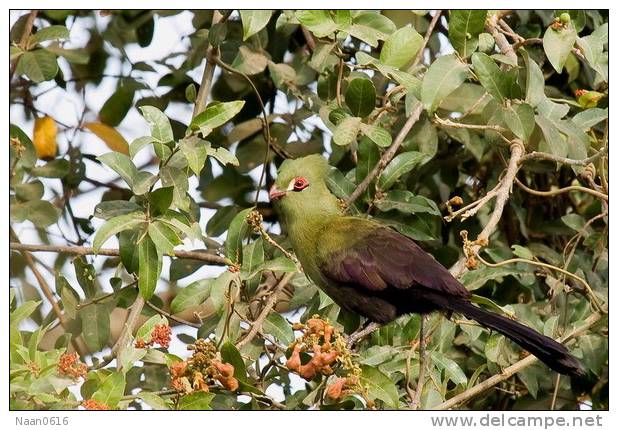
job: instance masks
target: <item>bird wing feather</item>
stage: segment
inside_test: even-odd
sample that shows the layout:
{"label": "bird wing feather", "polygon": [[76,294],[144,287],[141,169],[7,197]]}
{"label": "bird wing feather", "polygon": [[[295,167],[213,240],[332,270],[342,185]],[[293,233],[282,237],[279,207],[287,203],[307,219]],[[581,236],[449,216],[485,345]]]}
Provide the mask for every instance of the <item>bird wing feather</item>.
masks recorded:
{"label": "bird wing feather", "polygon": [[[445,268],[411,239],[390,228],[371,222],[369,232],[352,243],[338,249],[323,252],[319,259],[320,270],[327,279],[335,283],[357,286],[369,291],[382,291],[389,288],[400,289],[423,287],[434,292],[461,297],[469,297],[469,292]],[[346,231],[364,231],[368,226],[367,221],[351,218],[344,218],[347,225]],[[324,234],[335,234],[338,229],[337,223],[333,223]],[[356,220],[362,221],[355,229],[353,224]]]}

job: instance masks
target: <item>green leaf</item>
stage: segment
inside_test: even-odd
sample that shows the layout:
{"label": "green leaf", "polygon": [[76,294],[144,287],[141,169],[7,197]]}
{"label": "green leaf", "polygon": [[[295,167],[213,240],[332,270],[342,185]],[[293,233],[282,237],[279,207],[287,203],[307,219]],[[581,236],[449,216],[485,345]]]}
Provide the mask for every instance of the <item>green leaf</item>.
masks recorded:
{"label": "green leaf", "polygon": [[33,200],[28,202],[12,203],[10,206],[10,215],[12,220],[18,222],[22,222],[27,219],[31,221],[37,228],[44,228],[57,222],[61,211],[50,202],[45,200]]}
{"label": "green leaf", "polygon": [[265,27],[268,23],[272,14],[272,10],[245,10],[241,9],[240,13],[243,29],[243,41],[245,41],[252,36],[257,33]]}
{"label": "green leaf", "polygon": [[346,117],[337,125],[333,133],[333,140],[335,144],[343,146],[349,145],[357,140],[356,138],[360,130],[361,122],[361,118],[355,117]]}
{"label": "green leaf", "polygon": [[95,303],[79,311],[81,317],[82,331],[83,338],[86,344],[91,351],[100,351],[107,343],[110,337],[110,308],[108,304],[102,303]]}
{"label": "green leaf", "polygon": [[472,64],[475,72],[481,84],[487,91],[490,94],[501,102],[510,97],[510,84],[506,78],[506,75],[502,72],[493,59],[486,54],[482,53],[474,53],[472,56]]}
{"label": "green leaf", "polygon": [[66,176],[69,172],[70,168],[70,162],[65,159],[54,159],[41,166],[33,167],[30,172],[33,176],[51,178],[62,178]]}
{"label": "green leaf", "polygon": [[568,153],[568,148],[566,140],[562,136],[552,120],[540,115],[536,115],[535,120],[537,124],[543,132],[543,135],[551,153],[558,156],[566,157]]}
{"label": "green leaf", "polygon": [[349,83],[345,92],[345,101],[350,110],[355,117],[365,117],[371,113],[375,106],[376,91],[373,83],[370,79],[364,78],[355,78]]}
{"label": "green leaf", "polygon": [[445,376],[457,385],[467,384],[468,379],[465,374],[457,363],[446,356],[440,352],[436,351],[431,351],[431,359],[437,366],[445,371]]}
{"label": "green leaf", "polygon": [[138,212],[143,213],[143,208],[139,205],[132,201],[120,200],[110,200],[106,201],[102,201],[95,207],[93,215],[98,218],[106,220],[122,215],[126,215],[131,213]]}
{"label": "green leaf", "polygon": [[225,148],[221,147],[215,149],[211,147],[208,147],[207,150],[209,156],[212,156],[218,160],[222,165],[230,164],[234,166],[239,166],[239,162],[236,156],[229,151]]}
{"label": "green leaf", "polygon": [[529,105],[525,103],[520,103],[522,104],[510,105],[504,112],[504,120],[511,131],[519,138],[523,141],[527,142],[535,128],[535,120],[534,109]]}
{"label": "green leaf", "polygon": [[381,147],[387,147],[391,145],[392,141],[392,137],[390,133],[385,129],[378,125],[373,124],[369,125],[367,124],[361,123],[361,132],[368,138],[376,144]]}
{"label": "green leaf", "polygon": [[169,410],[170,407],[165,400],[156,394],[149,392],[145,391],[141,391],[136,395],[141,399],[149,406],[154,410]]}
{"label": "green leaf", "polygon": [[248,276],[249,279],[256,275],[258,273],[265,270],[277,272],[295,272],[297,269],[296,264],[291,260],[284,256],[280,256],[282,257],[277,257],[271,260],[265,261],[254,269]]}
{"label": "green leaf", "polygon": [[232,65],[235,69],[247,75],[254,75],[262,72],[267,67],[269,59],[261,53],[253,50],[247,46],[243,45],[239,47],[238,53],[233,62]]}
{"label": "green leaf", "polygon": [[430,66],[422,82],[421,91],[421,99],[425,107],[429,113],[433,113],[440,104],[447,96],[461,85],[469,75],[468,66],[462,62],[453,54],[437,58]]}
{"label": "green leaf", "polygon": [[43,196],[44,192],[44,187],[41,181],[37,180],[32,180],[34,181],[21,183],[14,186],[15,194],[18,199],[22,201],[36,200],[40,200]]}
{"label": "green leaf", "polygon": [[[346,178],[338,169],[334,168],[330,170],[330,171],[326,179],[327,186],[332,193],[337,197],[342,199],[347,200],[354,190],[356,186],[352,181]],[[355,202],[351,207],[352,213],[357,213],[360,211]]]}
{"label": "green leaf", "polygon": [[483,32],[487,15],[487,10],[451,10],[449,19],[448,28],[449,32],[448,34],[450,42],[463,58],[469,57],[476,49],[479,44],[479,35]]}
{"label": "green leaf", "polygon": [[151,135],[158,143],[166,143],[174,141],[173,132],[169,120],[165,114],[155,107],[151,106],[142,106],[140,109],[145,120],[147,121],[151,128]]}
{"label": "green leaf", "polygon": [[377,367],[365,365],[361,365],[362,372],[360,376],[360,382],[367,387],[370,400],[371,399],[380,399],[391,408],[398,409],[399,405],[399,396],[397,388],[393,380],[380,371]]}
{"label": "green leaf", "polygon": [[180,397],[180,401],[178,403],[178,410],[212,410],[210,403],[215,396],[213,393],[198,391]]}
{"label": "green leaf", "polygon": [[380,152],[375,143],[371,139],[365,138],[360,141],[357,152],[358,156],[358,159],[355,172],[356,174],[356,182],[359,183],[371,172],[379,160],[380,158]]}
{"label": "green leaf", "polygon": [[177,293],[170,305],[171,314],[176,314],[181,312],[190,307],[200,305],[209,297],[211,288],[212,280],[206,279],[196,281],[183,288],[179,288]]}
{"label": "green leaf", "polygon": [[230,102],[214,102],[209,104],[204,111],[194,117],[189,127],[193,130],[200,130],[204,137],[211,133],[213,129],[226,123],[239,113],[245,103],[243,99]]}
{"label": "green leaf", "polygon": [[560,74],[577,38],[577,34],[571,23],[561,28],[556,30],[551,27],[548,27],[543,38],[543,47],[547,58],[555,70]]}
{"label": "green leaf", "polygon": [[93,394],[92,399],[96,400],[110,407],[110,409],[115,408],[121,399],[124,393],[126,383],[124,374],[117,372],[113,372],[103,380],[98,390]]}
{"label": "green leaf", "polygon": [[130,343],[121,349],[118,355],[118,359],[122,366],[122,373],[126,375],[126,373],[134,367],[135,363],[141,360],[146,354],[147,350],[143,348],[135,348],[132,343]]}
{"label": "green leaf", "polygon": [[139,244],[138,247],[139,262],[138,287],[141,295],[147,300],[151,298],[156,288],[157,283],[161,270],[161,263],[162,257],[157,251],[157,249],[154,243],[149,236],[145,236]]}
{"label": "green leaf", "polygon": [[186,158],[189,166],[195,175],[199,176],[207,157],[210,146],[210,143],[195,136],[191,136],[191,137],[179,140],[179,146],[180,150]]}
{"label": "green leaf", "polygon": [[146,342],[150,342],[152,338],[152,333],[156,325],[167,325],[167,319],[158,314],[155,314],[142,324],[136,333],[134,338],[143,340]]}
{"label": "green leaf", "polygon": [[136,166],[128,156],[115,151],[113,151],[97,157],[97,159],[112,169],[132,188],[134,179],[138,172]]}
{"label": "green leaf", "polygon": [[522,50],[522,55],[526,64],[526,97],[525,101],[533,107],[537,106],[546,99],[544,90],[545,88],[545,79],[542,71],[538,64],[528,55],[527,51]]}
{"label": "green leaf", "polygon": [[219,275],[214,281],[211,287],[210,294],[210,299],[212,303],[214,309],[216,313],[220,315],[223,308],[225,304],[226,296],[230,288],[230,283],[235,282],[237,278],[237,273],[230,272],[228,269]]}
{"label": "green leaf", "polygon": [[42,28],[28,38],[28,45],[33,46],[39,43],[50,40],[69,39],[69,30],[65,26],[59,25],[53,25],[51,26]]}
{"label": "green leaf", "polygon": [[134,194],[139,196],[146,194],[159,179],[158,176],[146,171],[140,171],[134,176],[133,181],[132,190]]}
{"label": "green leaf", "polygon": [[54,78],[58,72],[58,66],[56,56],[52,53],[44,49],[36,49],[36,50],[24,52],[18,59],[16,74],[21,75],[25,74],[29,79],[36,83],[40,83]]}
{"label": "green leaf", "polygon": [[409,172],[424,161],[426,157],[423,153],[415,151],[411,151],[398,154],[385,168],[380,177],[379,183],[381,190],[386,190],[392,186],[401,176]]}
{"label": "green leaf", "polygon": [[393,190],[385,194],[383,198],[376,200],[375,205],[379,210],[384,211],[397,210],[404,213],[429,213],[433,215],[439,216],[440,212],[435,202],[423,196],[415,195],[406,190]]}
{"label": "green leaf", "polygon": [[240,381],[247,382],[246,366],[242,358],[240,353],[233,343],[229,342],[226,342],[220,347],[221,357],[224,362],[232,364],[234,367],[234,377]]}
{"label": "green leaf", "polygon": [[423,38],[414,28],[406,26],[392,33],[385,41],[380,53],[380,62],[385,65],[397,68],[402,68],[414,59],[423,42]]}
{"label": "green leaf", "polygon": [[148,225],[148,235],[155,245],[158,252],[163,255],[174,255],[174,247],[180,243],[180,240],[178,236],[172,229],[162,222],[158,220],[156,220]]}
{"label": "green leaf", "polygon": [[300,23],[306,27],[312,34],[318,38],[327,37],[331,35],[337,29],[337,25],[332,18],[328,10],[300,10],[295,12],[295,14]]}
{"label": "green leaf", "polygon": [[135,92],[132,88],[120,87],[105,101],[99,113],[99,118],[101,122],[112,127],[118,126],[126,116],[128,112],[133,105],[133,101]]}
{"label": "green leaf", "polygon": [[497,268],[484,267],[471,271],[464,274],[460,279],[461,283],[466,286],[469,291],[473,291],[484,286],[489,280],[497,280],[501,281],[504,277],[511,275],[518,275],[524,273],[523,271],[512,267],[503,267]]}
{"label": "green leaf", "polygon": [[295,339],[293,331],[290,325],[282,315],[278,313],[270,313],[266,319],[263,324],[263,329],[265,333],[273,335],[273,336],[284,344],[287,345],[291,344]]}
{"label": "green leaf", "polygon": [[131,213],[130,214],[122,215],[112,218],[107,221],[98,229],[93,241],[93,248],[96,253],[106,241],[112,236],[124,230],[133,228],[146,221],[142,213]]}
{"label": "green leaf", "polygon": [[74,259],[73,262],[75,273],[78,283],[84,292],[84,293],[87,298],[91,298],[95,296],[96,292],[95,279],[96,281],[97,275],[96,270],[92,264],[89,264],[84,256],[81,256]]}
{"label": "green leaf", "polygon": [[225,244],[226,254],[227,257],[234,262],[238,263],[242,263],[242,242],[246,237],[250,230],[249,224],[247,222],[246,217],[254,208],[247,208],[238,213],[232,220],[229,226],[228,232]]}
{"label": "green leaf", "polygon": [[340,29],[359,39],[373,47],[378,47],[378,40],[384,40],[397,29],[394,23],[387,17],[377,12],[362,12],[355,16],[352,21],[352,25],[341,28]]}
{"label": "green leaf", "polygon": [[598,123],[604,121],[608,118],[608,109],[592,108],[591,109],[587,109],[575,115],[572,119],[573,123],[579,128],[585,132]]}

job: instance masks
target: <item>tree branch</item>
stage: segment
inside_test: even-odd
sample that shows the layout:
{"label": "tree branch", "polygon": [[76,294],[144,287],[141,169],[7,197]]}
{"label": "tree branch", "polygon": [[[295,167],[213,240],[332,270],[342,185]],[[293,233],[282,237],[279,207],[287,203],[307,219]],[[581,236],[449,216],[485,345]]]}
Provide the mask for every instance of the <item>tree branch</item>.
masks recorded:
{"label": "tree branch", "polygon": [[[509,197],[516,174],[519,168],[519,163],[525,151],[523,143],[518,140],[514,140],[510,147],[511,155],[506,172],[495,191],[496,201],[494,209],[486,225],[478,236],[478,239],[488,239],[495,230],[503,212],[506,203]],[[450,271],[453,276],[458,277],[465,271],[466,256],[462,256],[453,266]],[[477,243],[472,248],[473,253],[477,253],[480,247]]]}
{"label": "tree branch", "polygon": [[436,10],[435,14],[430,23],[428,27],[422,44],[411,66],[413,68],[420,62],[423,57],[424,51],[426,47],[436,25],[441,16],[442,10]]}
{"label": "tree branch", "polygon": [[[10,242],[10,249],[21,251],[23,250],[31,252],[48,252],[61,253],[84,256],[89,255],[120,256],[119,249],[103,248],[96,253],[92,247],[57,245],[23,244],[16,242]],[[216,255],[208,252],[192,250],[193,251],[176,250],[173,255],[168,256],[184,259],[192,259],[202,261],[216,265],[231,265],[232,261],[227,258]]]}
{"label": "tree branch", "polygon": [[235,346],[240,349],[252,341],[260,330],[264,321],[276,304],[278,300],[278,296],[295,274],[295,272],[290,272],[283,276],[276,286],[273,289],[259,315],[253,322],[249,331]]}
{"label": "tree branch", "polygon": [[559,156],[543,152],[534,151],[522,157],[520,163],[533,159],[539,159],[553,161],[564,164],[581,166],[585,166],[607,153],[607,145],[600,150],[596,153],[591,156],[584,159],[573,159]]}
{"label": "tree branch", "polygon": [[512,45],[509,43],[504,34],[499,31],[499,27],[498,23],[501,18],[509,13],[511,11],[496,11],[487,21],[486,26],[486,30],[488,30],[495,39],[496,44],[502,53],[508,57],[512,63],[517,64],[517,56],[514,50]]}
{"label": "tree branch", "polygon": [[[475,397],[494,386],[508,379],[516,373],[533,364],[538,360],[535,356],[530,355],[525,358],[506,368],[499,374],[493,376],[440,404],[431,409],[434,410],[445,410],[453,408]],[[597,313],[591,315],[585,320],[584,324],[575,329],[570,333],[559,340],[564,343],[573,338],[581,335],[601,319],[602,315]]]}
{"label": "tree branch", "polygon": [[[218,47],[207,45],[206,56],[206,63],[199,90],[195,102],[193,118],[203,111],[206,105],[216,66],[216,59],[218,56]],[[211,27],[218,23],[222,19],[222,15],[218,10],[214,10]]]}
{"label": "tree branch", "polygon": [[366,190],[370,184],[383,170],[386,166],[393,158],[407,136],[411,129],[418,120],[423,109],[423,105],[419,102],[389,148],[383,154],[381,158],[375,167],[363,180],[352,193],[346,202],[349,208]]}

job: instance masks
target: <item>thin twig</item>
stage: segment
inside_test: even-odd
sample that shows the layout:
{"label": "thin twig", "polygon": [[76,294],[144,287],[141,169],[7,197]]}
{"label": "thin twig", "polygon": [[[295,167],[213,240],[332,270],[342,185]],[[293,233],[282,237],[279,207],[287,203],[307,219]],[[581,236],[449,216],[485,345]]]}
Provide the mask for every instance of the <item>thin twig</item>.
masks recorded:
{"label": "thin twig", "polygon": [[[121,252],[117,249],[105,248],[100,249],[96,252],[92,247],[77,246],[55,245],[31,244],[23,244],[16,242],[10,242],[10,249],[21,251],[23,250],[31,252],[48,252],[61,253],[84,256],[89,255],[119,256]],[[233,265],[232,261],[227,258],[216,255],[209,252],[193,250],[191,251],[179,250],[175,250],[173,255],[168,256],[183,259],[192,259],[202,261],[216,265]]]}
{"label": "thin twig", "polygon": [[[525,151],[523,143],[518,140],[514,140],[510,147],[511,155],[506,172],[502,178],[496,191],[495,206],[491,215],[487,223],[479,235],[477,240],[488,240],[490,236],[494,233],[499,221],[502,217],[503,210],[509,197],[516,174],[519,168],[519,162]],[[466,256],[463,256],[451,267],[450,272],[456,277],[460,276],[465,271]],[[472,246],[472,251],[477,254],[480,246],[477,244]]]}
{"label": "thin twig", "polygon": [[251,327],[249,331],[235,346],[240,349],[252,341],[261,329],[263,323],[278,301],[278,296],[295,274],[293,271],[284,275],[278,283],[273,289],[257,318],[251,323]]}
{"label": "thin twig", "polygon": [[178,317],[158,307],[147,300],[146,305],[161,315],[171,320],[184,325],[199,329],[202,326],[199,324],[193,323]]}
{"label": "thin twig", "polygon": [[606,145],[600,150],[596,153],[591,156],[584,159],[573,159],[559,156],[543,152],[534,151],[529,153],[522,157],[520,163],[533,159],[539,159],[553,161],[564,164],[580,166],[585,166],[594,161],[598,158],[606,154],[608,149]]}
{"label": "thin twig", "polygon": [[423,109],[422,103],[418,103],[405,123],[389,148],[383,154],[380,160],[372,170],[355,189],[346,202],[348,207],[349,208],[366,190],[373,180],[377,177],[393,158],[407,136],[409,132],[418,120]]}
{"label": "thin twig", "polygon": [[[442,403],[431,409],[434,410],[444,410],[451,409],[468,401],[496,385],[508,379],[518,372],[530,366],[538,360],[534,355],[530,355],[525,358],[504,369],[499,373],[477,384],[461,393]],[[602,314],[594,313],[587,318],[583,324],[575,329],[570,333],[559,340],[562,344],[569,340],[582,334],[595,324],[602,318]]]}
{"label": "thin twig", "polygon": [[593,306],[598,312],[604,313],[606,312],[598,301],[592,289],[586,280],[579,276],[559,267],[547,263],[521,258],[514,258],[498,262],[499,263],[491,263],[483,259],[477,252],[476,256],[480,262],[489,267],[495,268],[510,264],[521,263],[525,263],[559,272],[578,281],[583,284]]}
{"label": "thin twig", "polygon": [[[196,96],[195,104],[193,114],[193,118],[203,111],[206,105],[216,66],[216,59],[218,56],[218,47],[207,45],[205,59],[206,57],[206,63],[199,90]],[[222,17],[221,13],[217,10],[213,10],[213,14],[211,27],[218,23]]]}
{"label": "thin twig", "polygon": [[420,321],[419,334],[419,373],[417,382],[417,386],[410,406],[412,410],[417,410],[420,406],[422,393],[424,385],[425,374],[427,366],[426,367],[425,358],[426,346],[424,329],[425,315],[421,315]]}
{"label": "thin twig", "polygon": [[514,50],[512,45],[509,43],[504,34],[499,31],[498,23],[501,18],[509,13],[511,11],[497,11],[492,15],[490,16],[486,23],[486,30],[488,30],[495,39],[496,44],[502,53],[507,56],[512,63],[517,64],[517,56]]}
{"label": "thin twig", "polygon": [[517,178],[515,178],[515,183],[521,188],[525,191],[529,193],[534,195],[547,197],[554,196],[573,191],[581,192],[589,194],[599,198],[606,201],[609,201],[609,196],[599,191],[594,190],[586,187],[578,186],[573,185],[553,190],[543,191],[530,188],[524,184]]}
{"label": "thin twig", "polygon": [[435,14],[432,19],[428,27],[422,44],[411,66],[413,68],[420,62],[423,56],[426,47],[436,25],[441,16],[442,10],[436,10]]}

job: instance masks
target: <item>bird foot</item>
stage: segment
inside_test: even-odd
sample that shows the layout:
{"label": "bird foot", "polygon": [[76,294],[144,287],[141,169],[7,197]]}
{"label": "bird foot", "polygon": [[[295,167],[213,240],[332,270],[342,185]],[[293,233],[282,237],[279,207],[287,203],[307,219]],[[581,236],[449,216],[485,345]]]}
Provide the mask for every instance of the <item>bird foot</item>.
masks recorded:
{"label": "bird foot", "polygon": [[349,350],[352,350],[356,343],[363,339],[369,335],[373,332],[381,327],[380,323],[372,322],[362,328],[357,330],[348,336],[347,341],[347,346]]}

